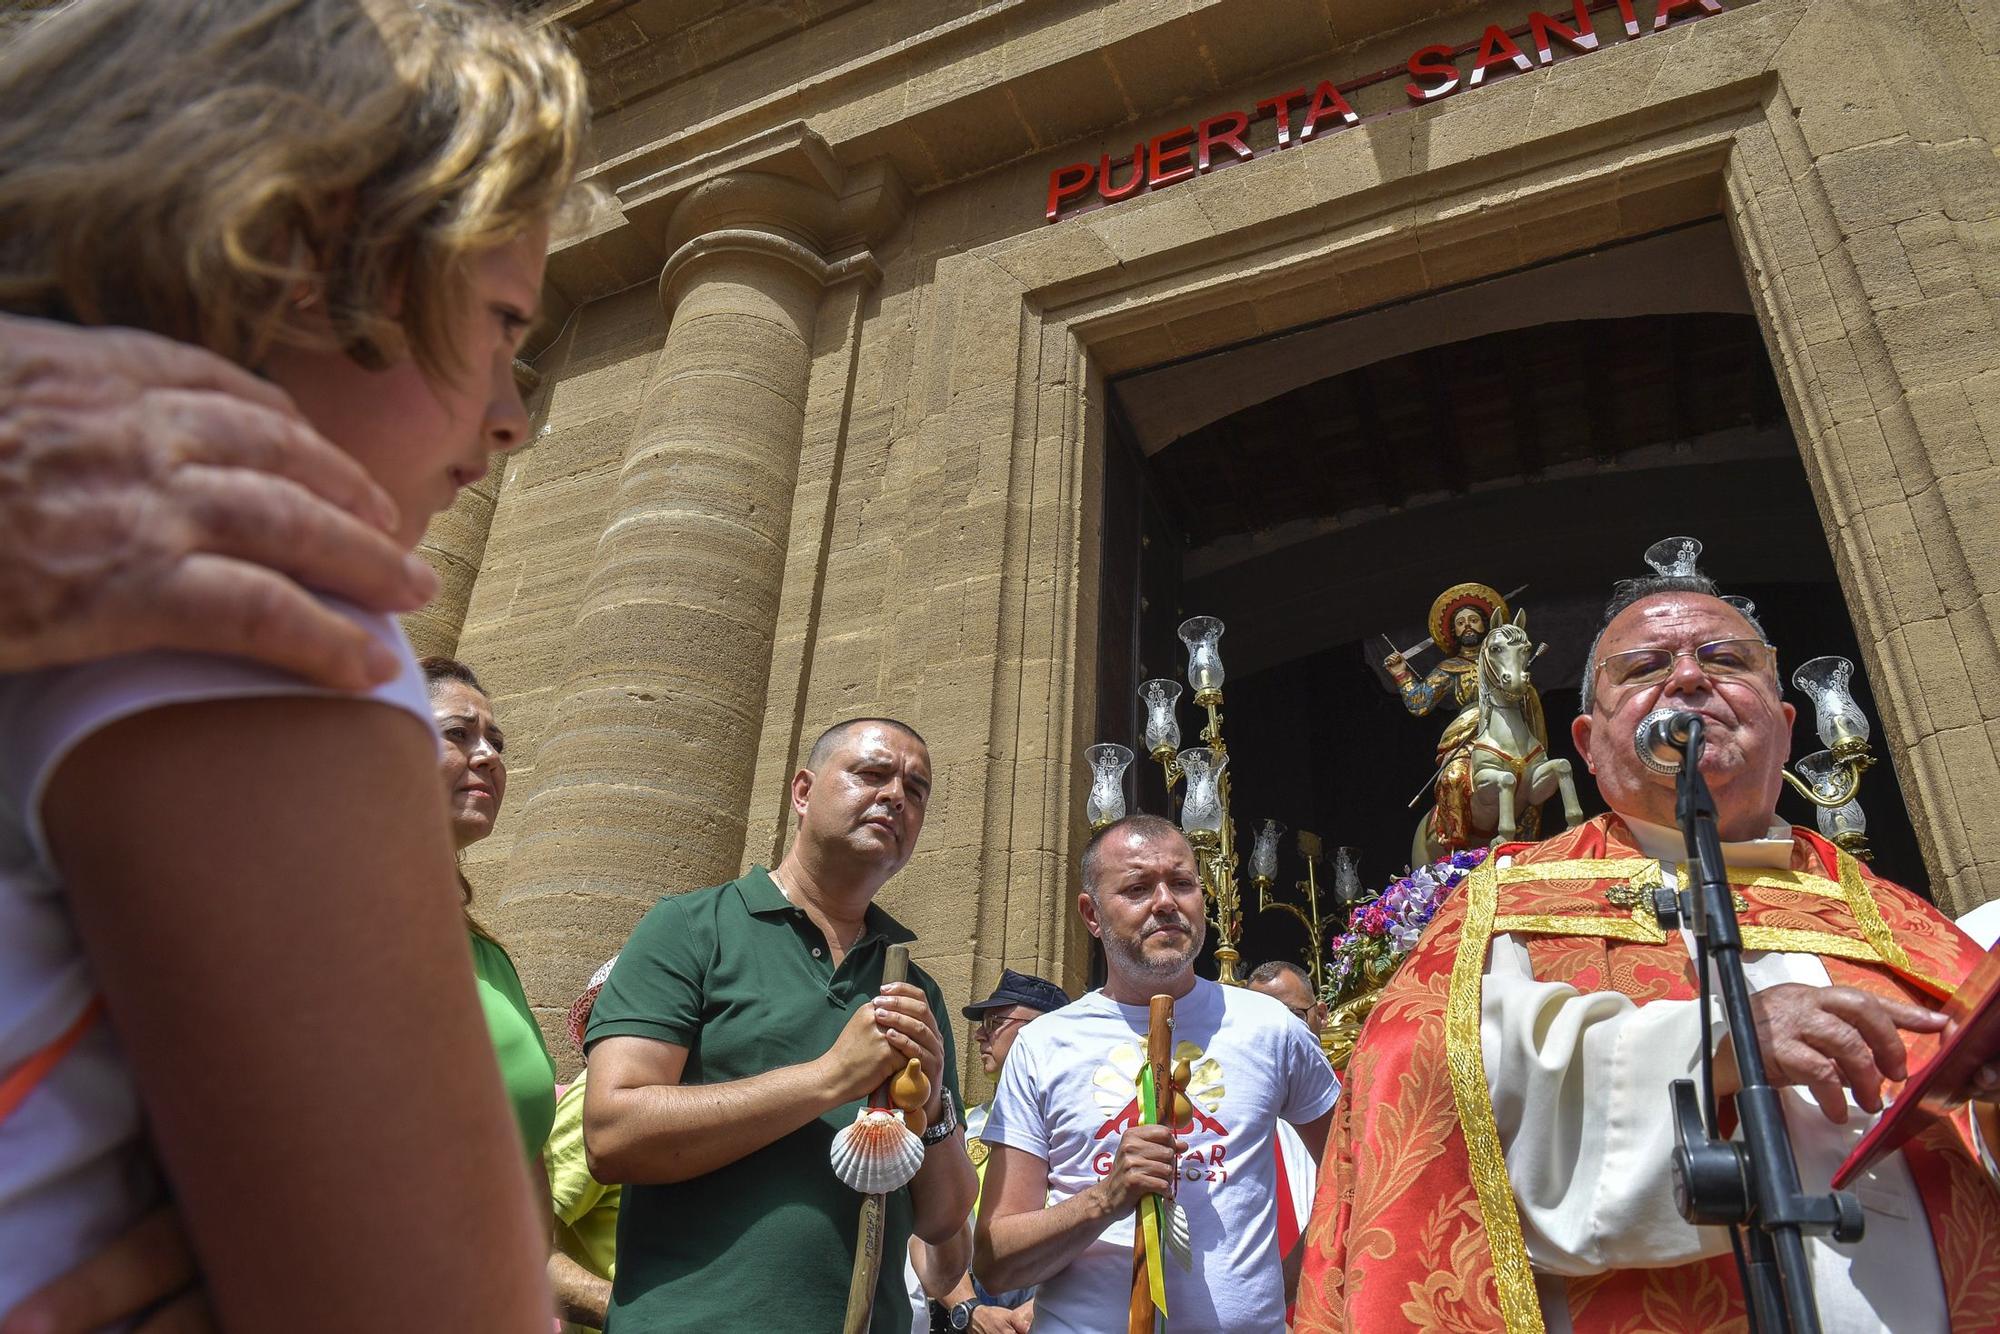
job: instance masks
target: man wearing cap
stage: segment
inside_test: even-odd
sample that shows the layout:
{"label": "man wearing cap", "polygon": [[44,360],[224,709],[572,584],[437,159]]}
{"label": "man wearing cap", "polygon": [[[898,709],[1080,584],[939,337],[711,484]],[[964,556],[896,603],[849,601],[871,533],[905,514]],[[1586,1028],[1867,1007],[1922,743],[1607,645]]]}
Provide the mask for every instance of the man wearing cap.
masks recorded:
{"label": "man wearing cap", "polygon": [[[548,1176],[555,1228],[555,1246],[548,1265],[549,1284],[566,1334],[596,1334],[605,1321],[615,1269],[616,1231],[622,1187],[601,1182],[590,1174],[583,1136],[583,1111],[589,1071],[587,1067],[560,1094],[543,1157]],[[573,1043],[581,1053],[591,1010],[616,961],[616,954],[597,970],[569,1010],[566,1027]]]}
{"label": "man wearing cap", "polygon": [[584,1113],[589,1166],[599,1179],[624,1183],[608,1334],[698,1330],[706,1334],[838,1328],[847,1303],[863,1198],[835,1176],[829,1150],[875,1088],[914,1057],[928,1080],[920,1165],[909,1183],[883,1196],[880,1267],[872,1304],[871,1334],[903,1334],[908,1309],[896,1264],[912,1233],[941,1244],[958,1233],[978,1189],[958,1122],[955,1064],[946,1007],[934,980],[912,964],[908,982],[883,983],[889,946],[915,937],[873,902],[878,890],[909,861],[922,828],[932,782],[927,747],[908,723],[866,717],[836,724],[814,743],[788,789],[796,824],[787,852],[774,872],[756,866],[729,884],[667,897],[650,910],[620,953],[586,1030],[591,1071]]}
{"label": "man wearing cap", "polygon": [[[930,1330],[994,1332],[1028,1330],[1033,1316],[1033,1287],[993,1294],[980,1287],[969,1272],[972,1218],[968,1217],[966,1228],[954,1244],[932,1248],[919,1239],[912,1239],[909,1274],[914,1304],[913,1334]],[[972,1031],[986,1076],[996,1079],[1019,1032],[1026,1024],[1069,1003],[1068,993],[1051,981],[1007,968],[991,997],[963,1008],[963,1015],[975,1024]],[[980,1104],[966,1110],[967,1151],[983,1184],[987,1152],[982,1136],[990,1104]]]}

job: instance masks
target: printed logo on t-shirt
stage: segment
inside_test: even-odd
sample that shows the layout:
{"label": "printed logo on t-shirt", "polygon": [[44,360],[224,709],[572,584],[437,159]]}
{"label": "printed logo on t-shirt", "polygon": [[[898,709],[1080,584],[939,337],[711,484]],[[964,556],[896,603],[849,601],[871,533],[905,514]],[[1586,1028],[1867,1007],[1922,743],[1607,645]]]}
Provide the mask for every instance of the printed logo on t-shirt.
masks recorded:
{"label": "printed logo on t-shirt", "polygon": [[[1190,1124],[1175,1128],[1190,1146],[1181,1163],[1181,1177],[1188,1182],[1222,1183],[1228,1179],[1227,1144],[1230,1131],[1219,1115],[1226,1097],[1221,1065],[1193,1042],[1181,1041],[1173,1051],[1172,1064],[1187,1061],[1190,1067],[1188,1098],[1192,1113]],[[1127,1130],[1140,1123],[1137,1078],[1144,1061],[1144,1049],[1133,1042],[1115,1045],[1092,1079],[1094,1097],[1105,1118],[1092,1137],[1104,1145],[1093,1155],[1092,1166],[1098,1177],[1109,1175],[1118,1139]],[[1212,1142],[1196,1144],[1197,1136],[1213,1136]]]}

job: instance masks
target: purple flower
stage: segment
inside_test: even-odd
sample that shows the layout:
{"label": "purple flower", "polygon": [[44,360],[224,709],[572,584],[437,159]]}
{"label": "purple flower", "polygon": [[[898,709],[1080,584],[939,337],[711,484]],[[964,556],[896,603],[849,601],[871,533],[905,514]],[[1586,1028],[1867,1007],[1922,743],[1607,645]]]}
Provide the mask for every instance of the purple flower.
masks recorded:
{"label": "purple flower", "polygon": [[1350,913],[1348,930],[1329,941],[1328,1001],[1338,1001],[1348,994],[1350,987],[1379,986],[1412,950],[1435,915],[1440,901],[1489,855],[1484,847],[1458,851],[1432,864],[1410,868],[1387,885],[1376,897],[1355,906]]}

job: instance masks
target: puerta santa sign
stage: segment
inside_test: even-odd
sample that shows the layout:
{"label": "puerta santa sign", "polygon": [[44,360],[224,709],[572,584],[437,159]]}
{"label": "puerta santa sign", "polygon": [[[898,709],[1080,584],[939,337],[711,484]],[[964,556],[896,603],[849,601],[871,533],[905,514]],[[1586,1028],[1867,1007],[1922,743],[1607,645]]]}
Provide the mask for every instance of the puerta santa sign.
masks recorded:
{"label": "puerta santa sign", "polygon": [[[1207,173],[1223,165],[1286,149],[1361,122],[1347,94],[1401,76],[1408,105],[1421,105],[1478,88],[1510,73],[1532,71],[1566,57],[1596,51],[1604,40],[1632,40],[1724,11],[1722,0],[1574,0],[1566,20],[1539,10],[1530,12],[1521,26],[1511,30],[1490,24],[1478,38],[1456,47],[1437,43],[1412,52],[1405,64],[1336,85],[1326,80],[1311,88],[1302,86],[1256,101],[1253,110],[1229,110],[1133,144],[1129,154],[1114,159],[1109,153],[1056,168],[1050,176],[1044,217],[1051,223],[1084,208],[1110,204]],[[1267,118],[1276,124],[1271,142],[1251,145],[1250,126]],[[1617,17],[1601,35],[1592,17],[1599,12]]]}

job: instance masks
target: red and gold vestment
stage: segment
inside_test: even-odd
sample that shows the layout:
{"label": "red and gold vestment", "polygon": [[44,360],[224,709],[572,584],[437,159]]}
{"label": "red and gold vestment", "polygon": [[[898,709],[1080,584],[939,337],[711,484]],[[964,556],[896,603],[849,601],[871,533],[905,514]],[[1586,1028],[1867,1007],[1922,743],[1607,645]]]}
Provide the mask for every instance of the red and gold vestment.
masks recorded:
{"label": "red and gold vestment", "polygon": [[[1542,1312],[1498,1132],[1481,1049],[1481,995],[1489,942],[1504,933],[1524,943],[1538,979],[1570,983],[1582,992],[1617,991],[1637,1002],[1696,999],[1696,978],[1683,941],[1658,926],[1647,889],[1659,883],[1659,863],[1640,854],[1622,820],[1607,814],[1540,844],[1505,847],[1456,889],[1386,989],[1361,1034],[1334,1117],[1307,1239],[1295,1328],[1305,1334],[1402,1330],[1541,1334]],[[1746,950],[1816,954],[1833,982],[1936,1008],[1972,968],[1982,952],[1930,904],[1877,876],[1815,834],[1794,827],[1790,870],[1731,869]],[[1903,1150],[1930,1222],[1953,1331],[2000,1329],[2000,1194],[1978,1162],[1964,1113],[1912,1140]],[[1668,1267],[1613,1270],[1567,1281],[1569,1315],[1577,1334],[1717,1334],[1746,1328],[1735,1262],[1726,1255]],[[1928,1058],[1936,1039],[1907,1034],[1912,1068]]]}

